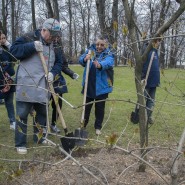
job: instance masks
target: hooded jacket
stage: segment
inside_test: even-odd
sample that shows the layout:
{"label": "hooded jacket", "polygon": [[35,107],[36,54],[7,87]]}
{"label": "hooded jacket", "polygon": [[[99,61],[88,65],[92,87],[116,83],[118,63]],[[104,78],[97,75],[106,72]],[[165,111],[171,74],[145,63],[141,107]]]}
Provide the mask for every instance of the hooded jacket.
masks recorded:
{"label": "hooded jacket", "polygon": [[[90,61],[90,66],[88,83],[87,96],[91,98],[95,98],[99,96],[104,94],[111,93],[113,89],[113,79],[114,73],[113,69],[114,63],[114,56],[112,52],[111,53],[110,48],[106,48],[105,50],[100,53],[97,53],[95,44],[92,44],[84,54],[80,56],[79,62],[85,69],[83,74],[83,78],[82,85],[84,89],[86,70],[86,62],[84,62],[84,59],[88,53],[88,52],[90,49],[93,54],[94,52],[94,55]],[[94,66],[93,61],[96,60],[101,64],[101,69],[94,69]]]}
{"label": "hooded jacket", "polygon": [[152,53],[153,52],[154,52],[154,56],[151,67],[147,81],[146,88],[156,87],[159,86],[160,82],[160,72],[159,61],[158,50],[154,48],[149,52],[149,53],[147,57],[147,59],[143,65],[142,74],[142,79],[145,79],[147,72],[150,61],[150,60]]}

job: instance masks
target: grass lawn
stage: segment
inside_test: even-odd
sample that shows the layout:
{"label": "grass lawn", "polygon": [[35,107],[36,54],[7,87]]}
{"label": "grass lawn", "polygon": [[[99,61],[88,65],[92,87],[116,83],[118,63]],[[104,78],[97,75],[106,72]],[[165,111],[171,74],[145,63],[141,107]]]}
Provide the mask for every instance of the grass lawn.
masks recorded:
{"label": "grass lawn", "polygon": [[[185,70],[173,69],[163,71],[165,76],[161,75],[161,86],[157,89],[156,100],[156,104],[153,115],[155,122],[149,129],[149,145],[152,146],[156,145],[165,146],[170,146],[177,143],[185,125],[185,116],[184,109],[185,99],[184,95],[185,89]],[[87,129],[89,133],[89,138],[94,139],[98,139],[101,141],[105,142],[107,136],[109,136],[113,133],[116,133],[120,138],[117,144],[121,147],[130,147],[139,143],[139,138],[138,125],[131,124],[129,120],[130,114],[134,109],[134,105],[127,102],[125,100],[129,100],[136,101],[136,95],[134,77],[134,69],[127,67],[115,67],[114,87],[114,91],[109,95],[109,99],[114,100],[106,102],[106,109],[102,132],[102,135],[98,138],[96,137],[94,129],[94,108],[92,111],[89,123]],[[16,160],[20,159],[31,160],[36,158],[45,159],[52,153],[53,154],[58,152],[56,149],[42,148],[34,144],[32,140],[32,120],[29,116],[28,136],[27,139],[28,143],[28,147],[31,147],[27,155],[21,156],[16,153],[14,146],[14,132],[9,129],[9,122],[4,105],[0,105],[0,131],[0,149],[0,184],[3,184],[7,178],[6,173],[10,173],[17,168],[19,163]],[[82,101],[83,97],[81,93],[81,86],[83,67],[73,65],[69,67],[81,76],[78,81],[76,81],[65,75],[69,92],[63,96],[68,101],[75,107],[82,105]],[[72,109],[70,106],[63,102],[63,112],[64,118],[68,127],[69,131],[73,131],[80,126],[82,108]],[[48,138],[57,143],[60,142],[58,137],[49,135]],[[101,147],[95,142],[89,142],[86,147]],[[63,128],[58,121],[58,127]],[[116,101],[118,100],[122,100],[124,101]],[[10,161],[14,159],[14,162]],[[51,116],[51,109],[50,114]]]}

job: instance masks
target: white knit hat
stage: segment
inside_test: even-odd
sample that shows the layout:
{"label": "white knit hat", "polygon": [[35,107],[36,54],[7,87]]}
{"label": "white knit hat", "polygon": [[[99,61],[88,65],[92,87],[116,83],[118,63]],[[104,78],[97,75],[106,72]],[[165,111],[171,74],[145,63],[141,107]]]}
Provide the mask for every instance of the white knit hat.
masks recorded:
{"label": "white knit hat", "polygon": [[54,36],[60,36],[61,34],[61,26],[59,22],[55,19],[51,18],[50,18],[46,20],[45,21],[43,24],[43,28],[45,28],[49,30],[51,35]]}

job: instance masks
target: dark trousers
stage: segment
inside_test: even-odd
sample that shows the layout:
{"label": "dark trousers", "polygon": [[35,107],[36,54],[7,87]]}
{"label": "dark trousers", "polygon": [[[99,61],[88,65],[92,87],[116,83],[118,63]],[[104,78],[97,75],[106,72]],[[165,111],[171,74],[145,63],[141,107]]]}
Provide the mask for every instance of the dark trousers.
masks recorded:
{"label": "dark trousers", "polygon": [[[104,118],[105,106],[105,101],[100,101],[102,102],[96,102],[95,105],[95,121],[94,125],[95,129],[101,129],[102,127],[102,123]],[[93,104],[94,103],[87,105],[86,104],[85,111],[85,117],[84,115],[85,122],[84,127],[86,127],[89,121],[90,114]],[[86,103],[87,103],[91,102],[95,100],[96,101],[100,100],[104,100],[107,98],[99,98],[97,99],[86,97]]]}
{"label": "dark trousers", "polygon": [[146,99],[146,103],[147,113],[148,118],[151,118],[153,110],[155,103],[155,97],[156,91],[156,87],[152,87],[150,88],[145,88],[144,95]]}
{"label": "dark trousers", "polygon": [[[52,120],[51,125],[55,126],[56,124],[56,122],[58,118],[58,114],[57,110],[53,97],[51,98],[52,100]],[[62,107],[62,99],[58,98],[58,103],[61,110]],[[58,95],[62,97],[62,94]]]}
{"label": "dark trousers", "polygon": [[14,97],[14,92],[9,92],[8,96],[4,99],[6,108],[7,110],[8,116],[10,123],[12,123],[16,121],[15,118],[15,114],[13,101]]}
{"label": "dark trousers", "polygon": [[26,147],[27,139],[27,119],[31,109],[32,109],[33,107],[36,112],[35,122],[40,126],[34,126],[34,133],[33,138],[34,142],[42,142],[43,140],[42,138],[38,137],[38,132],[39,132],[38,128],[41,126],[41,127],[45,127],[46,123],[46,105],[44,104],[37,103],[23,102],[17,101],[16,104],[17,119],[16,121],[15,140],[15,146],[18,147]]}

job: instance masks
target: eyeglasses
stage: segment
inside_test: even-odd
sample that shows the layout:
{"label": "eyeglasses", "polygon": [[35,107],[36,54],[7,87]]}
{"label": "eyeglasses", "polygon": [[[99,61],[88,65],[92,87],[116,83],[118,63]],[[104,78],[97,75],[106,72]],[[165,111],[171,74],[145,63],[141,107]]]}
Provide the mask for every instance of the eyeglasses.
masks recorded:
{"label": "eyeglasses", "polygon": [[102,44],[97,43],[96,46],[104,47],[106,45],[102,43],[100,43]]}

